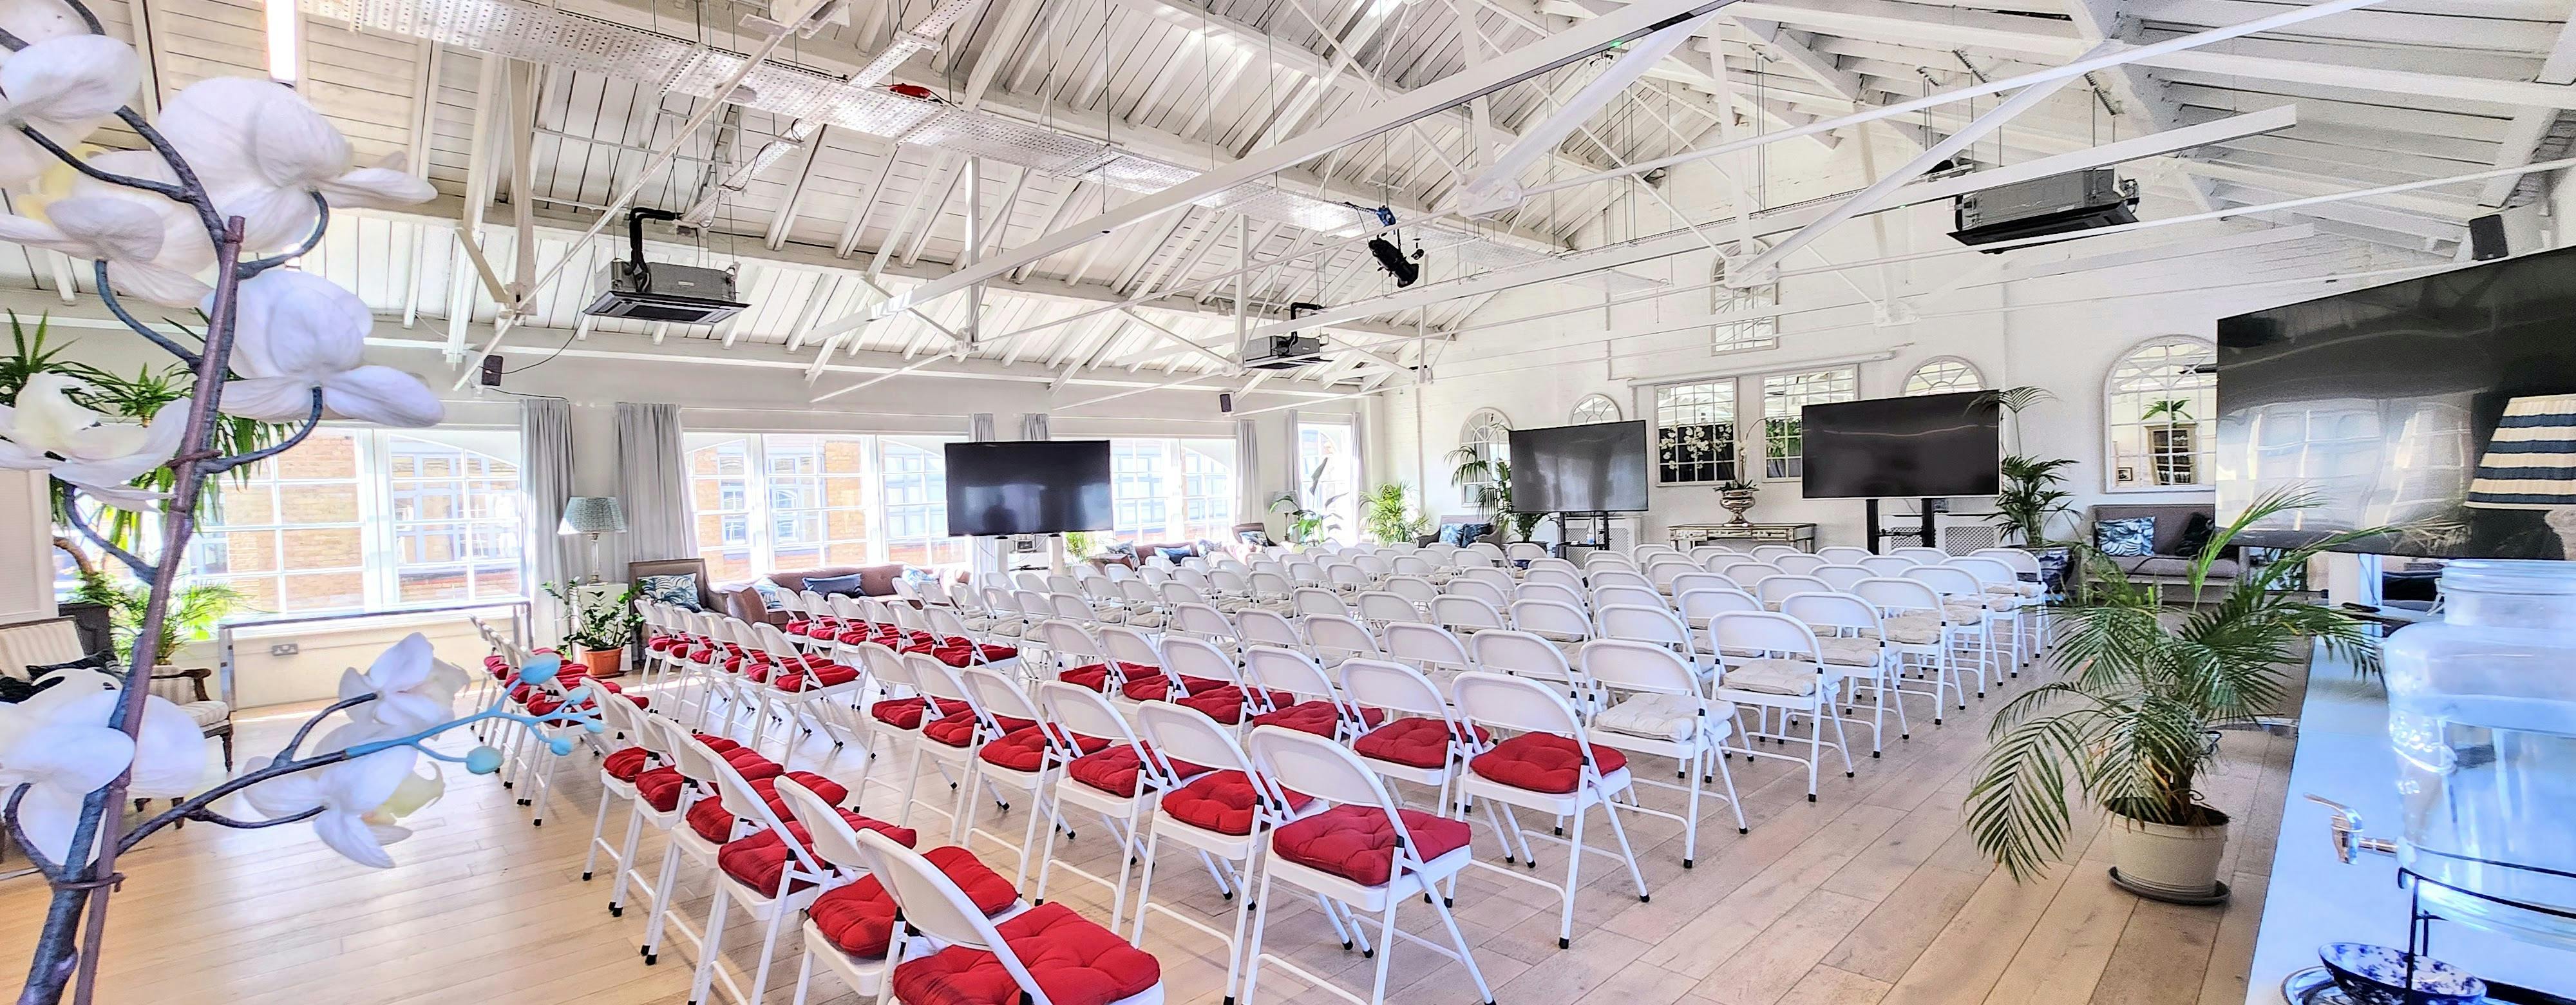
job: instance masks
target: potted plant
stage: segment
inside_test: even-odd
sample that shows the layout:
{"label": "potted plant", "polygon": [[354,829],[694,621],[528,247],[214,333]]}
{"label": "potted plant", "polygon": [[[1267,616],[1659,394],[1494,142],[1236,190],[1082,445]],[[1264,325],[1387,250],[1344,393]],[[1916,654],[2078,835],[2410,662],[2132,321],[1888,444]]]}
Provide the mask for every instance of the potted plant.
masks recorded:
{"label": "potted plant", "polygon": [[1381,542],[1410,544],[1428,525],[1428,519],[1421,514],[1410,512],[1407,486],[1400,482],[1386,482],[1377,486],[1363,498],[1362,527]]}
{"label": "potted plant", "polygon": [[1717,483],[1715,488],[1720,498],[1720,504],[1732,514],[1728,526],[1745,526],[1750,524],[1745,515],[1755,504],[1759,485],[1740,479],[1730,479]]}
{"label": "potted plant", "polygon": [[1330,518],[1328,514],[1303,508],[1295,493],[1282,493],[1273,499],[1272,511],[1284,514],[1290,522],[1285,535],[1290,544],[1305,545],[1320,541]]}
{"label": "potted plant", "polygon": [[630,608],[633,587],[614,592],[569,581],[545,584],[545,591],[561,603],[564,611],[563,643],[575,647],[575,656],[595,678],[615,677],[621,672],[624,649],[634,637],[634,616]]}
{"label": "potted plant", "polygon": [[1546,514],[1520,513],[1513,509],[1510,486],[1511,470],[1509,461],[1489,457],[1468,446],[1461,446],[1447,455],[1453,463],[1452,483],[1468,493],[1470,503],[1481,513],[1490,516],[1498,529],[1526,540]]}
{"label": "potted plant", "polygon": [[1988,519],[2001,527],[2007,539],[2027,549],[2037,550],[2049,546],[2048,524],[2058,515],[2067,512],[2072,493],[2056,487],[2065,481],[2059,470],[2076,462],[2062,458],[2038,459],[2015,454],[2003,458],[2000,463],[2001,489],[1996,496],[1995,511]]}
{"label": "potted plant", "polygon": [[2273,492],[2255,500],[2192,559],[2183,605],[2169,608],[2156,585],[2132,583],[2115,564],[2081,543],[2074,545],[2100,583],[2088,605],[2061,610],[2061,677],[2005,704],[1992,726],[1992,740],[1964,809],[1977,847],[2020,880],[2065,853],[2070,821],[2068,774],[2083,797],[2108,815],[2114,881],[2140,895],[2179,903],[2215,903],[2227,896],[2216,870],[2228,836],[2228,817],[2201,801],[2197,783],[2217,756],[2216,729],[2264,715],[2285,692],[2282,666],[2305,640],[2349,658],[2365,672],[2376,671],[2379,652],[2358,621],[2333,608],[2307,603],[2276,589],[2277,580],[2321,551],[2390,531],[2388,527],[2346,531],[2285,552],[2281,562],[2244,574],[2213,600],[2201,600],[2209,566],[2245,528],[2272,515],[2317,504],[2314,497]]}
{"label": "potted plant", "polygon": [[[160,667],[167,668],[183,644],[207,638],[225,618],[248,607],[248,596],[228,584],[199,581],[177,587],[159,624],[153,649]],[[71,599],[102,604],[109,612],[116,659],[121,663],[131,653],[144,624],[151,591],[148,584],[137,582],[119,584],[102,571],[85,563]]]}

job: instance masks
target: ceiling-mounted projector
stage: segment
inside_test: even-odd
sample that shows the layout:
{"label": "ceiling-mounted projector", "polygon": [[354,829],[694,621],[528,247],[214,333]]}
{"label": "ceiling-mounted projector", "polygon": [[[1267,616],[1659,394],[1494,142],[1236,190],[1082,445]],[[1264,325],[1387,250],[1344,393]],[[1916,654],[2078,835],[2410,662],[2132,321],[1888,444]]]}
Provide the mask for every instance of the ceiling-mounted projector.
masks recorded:
{"label": "ceiling-mounted projector", "polygon": [[1973,245],[2046,235],[2065,234],[2137,222],[2133,211],[2139,197],[2136,182],[2120,180],[2111,168],[2096,168],[1974,191],[1957,197],[1955,209],[1956,231],[1951,235],[1963,243]]}
{"label": "ceiling-mounted projector", "polygon": [[[1242,365],[1252,369],[1280,370],[1297,368],[1322,362],[1323,340],[1320,336],[1306,336],[1292,330],[1285,334],[1252,340],[1243,346]],[[1288,317],[1292,320],[1323,309],[1322,305],[1304,302],[1292,302],[1288,308]]]}
{"label": "ceiling-mounted projector", "polygon": [[722,322],[750,305],[736,300],[736,279],[731,271],[643,260],[642,220],[649,219],[676,220],[677,213],[638,207],[629,212],[630,258],[611,261],[603,270],[600,293],[583,313],[594,316],[670,323],[707,325]]}

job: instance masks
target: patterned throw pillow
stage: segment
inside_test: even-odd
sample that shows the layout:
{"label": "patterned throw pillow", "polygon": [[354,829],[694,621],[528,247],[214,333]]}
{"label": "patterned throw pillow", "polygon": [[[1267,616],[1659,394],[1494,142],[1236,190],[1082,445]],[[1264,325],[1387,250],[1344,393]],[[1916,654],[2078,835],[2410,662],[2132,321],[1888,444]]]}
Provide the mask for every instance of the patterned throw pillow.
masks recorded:
{"label": "patterned throw pillow", "polygon": [[1261,548],[1272,547],[1273,543],[1265,531],[1248,529],[1237,532],[1238,539],[1245,544],[1252,547]]}
{"label": "patterned throw pillow", "polygon": [[1464,530],[1471,525],[1455,523],[1443,523],[1438,527],[1437,538],[1441,543],[1457,546],[1463,546],[1467,542],[1463,537]]}
{"label": "patterned throw pillow", "polygon": [[2147,556],[2153,554],[2153,542],[2156,520],[2152,516],[2101,520],[2095,523],[2095,545],[2103,555],[2127,557]]}
{"label": "patterned throw pillow", "polygon": [[55,676],[61,671],[70,670],[108,672],[114,658],[111,652],[99,652],[61,663],[26,666],[27,680],[0,675],[0,704],[14,704],[22,702],[48,687],[70,678],[65,676]]}
{"label": "patterned throw pillow", "polygon": [[1159,547],[1155,549],[1158,556],[1176,565],[1186,558],[1193,557],[1193,550],[1188,548]]}
{"label": "patterned throw pillow", "polygon": [[761,599],[766,611],[777,611],[784,608],[783,596],[785,590],[769,578],[763,577],[752,581],[749,585]]}
{"label": "patterned throw pillow", "polygon": [[824,596],[844,595],[857,596],[866,595],[862,582],[864,574],[853,573],[848,576],[806,579],[806,589]]}
{"label": "patterned throw pillow", "polygon": [[690,611],[701,611],[696,572],[665,575],[651,575],[640,577],[636,588],[641,596],[648,599],[677,606]]}

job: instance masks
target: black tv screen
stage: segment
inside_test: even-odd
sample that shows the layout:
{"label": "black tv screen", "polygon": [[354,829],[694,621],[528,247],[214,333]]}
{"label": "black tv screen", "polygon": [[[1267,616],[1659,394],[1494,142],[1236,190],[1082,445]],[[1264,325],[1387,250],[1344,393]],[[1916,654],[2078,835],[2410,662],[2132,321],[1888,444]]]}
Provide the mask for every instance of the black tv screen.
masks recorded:
{"label": "black tv screen", "polygon": [[1077,441],[1016,441],[948,443],[945,451],[948,534],[952,536],[997,536],[1109,530],[1113,528],[1110,442],[1105,440]]}
{"label": "black tv screen", "polygon": [[1993,495],[1999,490],[2000,406],[1982,391],[1809,405],[1802,410],[1802,494],[1808,498],[1931,498]]}
{"label": "black tv screen", "polygon": [[1513,510],[1528,513],[1589,513],[1634,512],[1647,510],[1647,431],[1642,420],[1511,431],[1509,438],[1510,483]]}
{"label": "black tv screen", "polygon": [[[2566,558],[2570,552],[2546,521],[2556,503],[2528,488],[2565,483],[2566,458],[2529,442],[2489,455],[2511,401],[2576,393],[2576,251],[2559,249],[2222,319],[2217,326],[2217,484],[2220,521],[2232,522],[2254,498],[2275,490],[2308,491],[2320,504],[2257,523],[2240,541],[2261,546],[2292,546],[2337,531],[2395,525],[2404,531],[2356,542],[2345,550],[2433,557]],[[2472,495],[2482,464],[2488,466],[2489,486]],[[2511,428],[2546,427],[2552,423],[2518,420]],[[2503,439],[2533,440],[2528,429]]]}

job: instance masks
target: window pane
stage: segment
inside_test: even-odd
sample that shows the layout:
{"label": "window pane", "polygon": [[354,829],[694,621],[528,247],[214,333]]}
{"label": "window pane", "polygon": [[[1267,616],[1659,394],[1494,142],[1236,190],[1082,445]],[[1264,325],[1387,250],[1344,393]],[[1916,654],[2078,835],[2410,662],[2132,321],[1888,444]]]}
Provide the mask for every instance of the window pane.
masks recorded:
{"label": "window pane", "polygon": [[1944,358],[1927,361],[1909,376],[1902,391],[1903,395],[1910,396],[1983,390],[1982,374],[1974,367],[1963,360]]}
{"label": "window pane", "polygon": [[2105,403],[2113,458],[2110,475],[2113,488],[2139,488],[2210,484],[2215,435],[2210,427],[2215,415],[2215,375],[2199,369],[2215,358],[2210,345],[2189,339],[2173,339],[2142,345],[2114,366]]}
{"label": "window pane", "polygon": [[358,608],[364,604],[362,573],[354,571],[346,572],[286,575],[281,584],[282,595],[278,609],[282,612],[304,612]]}
{"label": "window pane", "polygon": [[1734,433],[1737,388],[1732,380],[1661,386],[1655,390],[1655,422],[1657,437],[1657,482],[1661,484],[1690,484],[1728,481],[1737,478]]}
{"label": "window pane", "polygon": [[1780,480],[1800,478],[1802,468],[1802,444],[1801,413],[1806,405],[1857,400],[1856,368],[1839,369],[1771,375],[1763,377],[1765,454],[1765,479]]}
{"label": "window pane", "polygon": [[471,583],[463,566],[448,569],[421,571],[405,570],[398,575],[398,601],[404,603],[419,603],[466,599],[470,594]]}

